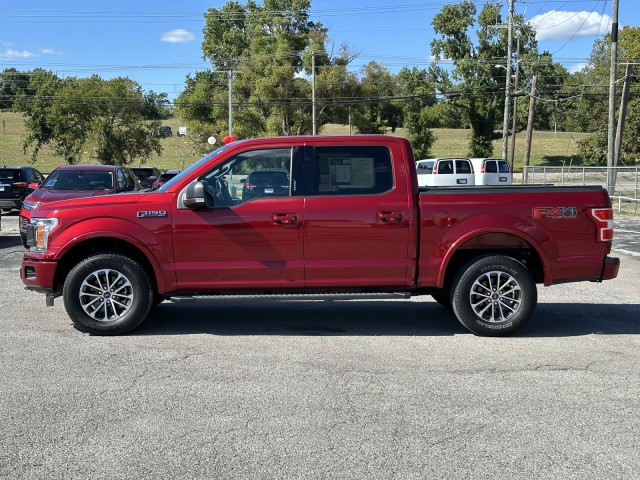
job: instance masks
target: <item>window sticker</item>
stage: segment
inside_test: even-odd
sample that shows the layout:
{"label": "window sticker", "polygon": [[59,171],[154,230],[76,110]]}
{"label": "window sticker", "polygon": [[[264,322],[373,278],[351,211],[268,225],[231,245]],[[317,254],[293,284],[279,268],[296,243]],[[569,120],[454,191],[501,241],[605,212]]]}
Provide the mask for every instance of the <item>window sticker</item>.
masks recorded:
{"label": "window sticker", "polygon": [[330,184],[333,186],[347,186],[351,188],[372,188],[375,184],[375,177],[374,158],[362,157],[364,158],[329,158],[330,168]]}
{"label": "window sticker", "polygon": [[56,183],[57,182],[57,178],[54,178],[49,180],[44,184],[45,188],[49,188],[53,187]]}

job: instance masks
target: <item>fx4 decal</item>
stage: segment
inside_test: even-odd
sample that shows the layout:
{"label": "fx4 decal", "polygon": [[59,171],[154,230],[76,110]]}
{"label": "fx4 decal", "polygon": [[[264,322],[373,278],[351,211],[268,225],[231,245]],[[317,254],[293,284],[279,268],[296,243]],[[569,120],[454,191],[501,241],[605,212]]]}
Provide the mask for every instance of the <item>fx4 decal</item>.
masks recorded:
{"label": "fx4 decal", "polygon": [[535,219],[549,218],[554,219],[558,219],[577,218],[577,207],[534,207],[532,210],[532,217]]}

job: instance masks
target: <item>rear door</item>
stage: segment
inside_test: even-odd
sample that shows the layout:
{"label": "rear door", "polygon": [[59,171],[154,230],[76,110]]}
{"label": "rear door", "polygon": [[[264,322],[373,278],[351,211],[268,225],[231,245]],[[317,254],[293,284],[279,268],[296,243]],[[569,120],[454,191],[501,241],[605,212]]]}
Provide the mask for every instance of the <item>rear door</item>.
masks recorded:
{"label": "rear door", "polygon": [[455,181],[456,185],[475,185],[475,177],[471,163],[469,159],[454,159],[455,173]]}
{"label": "rear door", "polygon": [[[406,161],[400,145],[361,145],[305,147],[305,177],[304,248],[306,285],[310,288],[407,286],[411,284],[412,261],[415,257],[414,240],[411,236],[413,214],[411,210]],[[394,182],[397,175],[403,175],[406,181]]]}

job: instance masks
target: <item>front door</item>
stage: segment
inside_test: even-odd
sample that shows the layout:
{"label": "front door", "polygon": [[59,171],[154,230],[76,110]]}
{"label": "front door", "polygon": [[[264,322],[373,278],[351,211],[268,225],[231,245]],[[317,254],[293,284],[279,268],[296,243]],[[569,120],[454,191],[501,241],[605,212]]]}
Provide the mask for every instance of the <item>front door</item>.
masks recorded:
{"label": "front door", "polygon": [[[213,291],[282,288],[300,288],[304,286],[304,264],[302,231],[304,198],[297,194],[293,167],[298,148],[283,147],[246,151],[234,156],[200,177],[206,187],[207,207],[195,210],[179,209],[174,216],[173,236],[178,289],[184,291]],[[271,176],[277,183],[262,184],[256,189],[256,179]]]}

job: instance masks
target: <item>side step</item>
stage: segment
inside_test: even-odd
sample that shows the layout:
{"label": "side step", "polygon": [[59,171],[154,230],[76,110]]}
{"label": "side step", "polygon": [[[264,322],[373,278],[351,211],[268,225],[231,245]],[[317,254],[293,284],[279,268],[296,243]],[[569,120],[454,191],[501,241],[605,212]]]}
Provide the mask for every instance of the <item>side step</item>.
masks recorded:
{"label": "side step", "polygon": [[393,299],[398,300],[411,298],[411,292],[405,292],[398,293],[388,292],[381,292],[379,293],[330,293],[318,294],[314,293],[304,294],[250,294],[244,295],[240,294],[228,295],[205,295],[183,296],[173,296],[168,299],[172,302],[177,303],[210,302],[255,302],[299,301],[320,300],[388,300]]}

